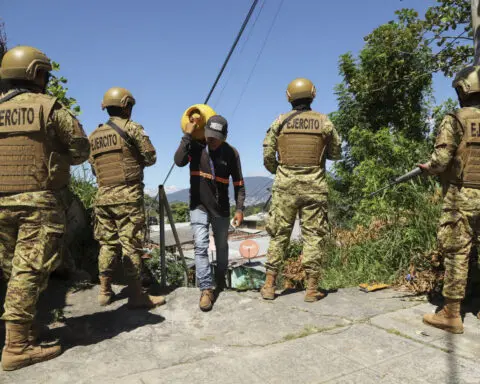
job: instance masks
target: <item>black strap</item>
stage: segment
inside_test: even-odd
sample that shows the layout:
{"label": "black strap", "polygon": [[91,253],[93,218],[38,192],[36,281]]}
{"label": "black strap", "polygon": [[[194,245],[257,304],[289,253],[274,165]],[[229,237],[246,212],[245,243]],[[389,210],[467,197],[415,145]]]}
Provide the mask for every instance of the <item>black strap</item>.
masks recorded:
{"label": "black strap", "polygon": [[108,125],[117,132],[128,145],[132,146],[131,138],[126,134],[124,130],[123,130],[116,124],[110,120],[105,123]]}
{"label": "black strap", "polygon": [[10,100],[11,99],[21,94],[29,92],[28,90],[24,89],[16,89],[16,90],[9,94],[8,94],[2,98],[0,98],[0,104]]}
{"label": "black strap", "polygon": [[277,136],[280,135],[281,132],[284,126],[289,122],[295,117],[304,112],[306,111],[302,110],[296,110],[295,112],[290,115],[280,124],[277,134]]}

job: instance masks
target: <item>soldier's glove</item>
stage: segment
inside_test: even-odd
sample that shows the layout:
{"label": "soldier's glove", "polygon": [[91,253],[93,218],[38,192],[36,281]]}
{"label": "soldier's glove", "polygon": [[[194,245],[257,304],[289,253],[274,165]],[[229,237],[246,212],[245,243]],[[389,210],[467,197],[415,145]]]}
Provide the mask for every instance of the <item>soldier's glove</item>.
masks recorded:
{"label": "soldier's glove", "polygon": [[418,166],[422,171],[422,172],[430,175],[432,174],[431,169],[430,163],[425,163],[423,164],[418,164]]}

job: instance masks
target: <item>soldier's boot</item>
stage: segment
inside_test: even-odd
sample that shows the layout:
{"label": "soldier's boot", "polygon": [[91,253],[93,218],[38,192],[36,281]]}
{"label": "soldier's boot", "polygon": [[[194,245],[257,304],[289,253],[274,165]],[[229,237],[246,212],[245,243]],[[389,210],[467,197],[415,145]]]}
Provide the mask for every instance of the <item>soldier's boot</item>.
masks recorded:
{"label": "soldier's boot", "polygon": [[266,300],[274,300],[275,298],[276,282],[277,273],[272,271],[267,270],[266,275],[266,279],[264,284],[260,291],[262,298]]}
{"label": "soldier's boot", "polygon": [[318,290],[318,282],[319,278],[317,277],[311,276],[307,276],[306,292],[305,294],[304,301],[307,302],[315,302],[324,298],[325,294]]}
{"label": "soldier's boot", "polygon": [[1,362],[3,370],[10,371],[18,369],[37,363],[52,359],[61,354],[61,345],[45,347],[33,345],[29,342],[29,334],[31,326],[31,323],[24,323],[20,324],[7,321],[6,324],[6,334],[5,345],[3,349]]}
{"label": "soldier's boot", "polygon": [[110,304],[112,302],[114,295],[111,285],[112,278],[108,276],[99,276],[100,282],[100,288],[98,296],[98,304],[101,306],[106,306]]}
{"label": "soldier's boot", "polygon": [[127,304],[128,308],[133,309],[137,309],[144,308],[149,309],[166,304],[166,299],[162,296],[158,296],[148,295],[143,289],[139,280],[137,280],[130,283],[128,287],[129,291],[129,296]]}
{"label": "soldier's boot", "polygon": [[434,314],[425,314],[423,317],[423,322],[428,325],[450,332],[456,334],[461,334],[464,330],[461,316],[460,312],[460,308],[461,300],[454,300],[445,298],[445,304],[441,311]]}
{"label": "soldier's boot", "polygon": [[201,291],[201,294],[199,303],[199,307],[202,311],[206,312],[211,310],[213,306],[214,300],[214,291],[211,289],[205,289]]}

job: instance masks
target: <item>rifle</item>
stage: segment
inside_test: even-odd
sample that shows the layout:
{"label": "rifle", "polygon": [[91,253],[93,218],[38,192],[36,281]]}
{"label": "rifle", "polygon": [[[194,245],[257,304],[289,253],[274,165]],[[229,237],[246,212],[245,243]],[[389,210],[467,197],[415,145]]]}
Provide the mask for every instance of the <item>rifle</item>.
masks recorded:
{"label": "rifle", "polygon": [[421,168],[419,167],[418,167],[413,170],[397,178],[387,185],[374,192],[369,195],[369,197],[372,197],[383,190],[389,188],[394,185],[408,181],[421,174],[422,172]]}

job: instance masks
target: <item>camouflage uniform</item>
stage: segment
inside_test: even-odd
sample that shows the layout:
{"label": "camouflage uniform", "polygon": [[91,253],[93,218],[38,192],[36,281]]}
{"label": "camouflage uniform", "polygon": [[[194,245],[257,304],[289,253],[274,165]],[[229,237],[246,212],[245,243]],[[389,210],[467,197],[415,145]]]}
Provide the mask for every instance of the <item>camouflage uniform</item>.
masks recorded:
{"label": "camouflage uniform", "polygon": [[[302,262],[306,272],[309,276],[318,277],[323,256],[323,243],[328,231],[327,206],[327,186],[325,178],[325,169],[324,158],[319,166],[291,166],[280,164],[277,159],[279,127],[287,115],[283,115],[276,119],[267,132],[264,142],[264,164],[267,170],[276,176],[272,191],[272,199],[267,226],[267,230],[271,237],[267,258],[266,269],[277,273],[282,264],[297,214],[300,214],[303,242],[303,255]],[[322,129],[324,138],[328,141],[325,150],[326,158],[333,160],[341,158],[341,144],[340,139],[331,121],[324,115],[325,120]]]}
{"label": "camouflage uniform", "polygon": [[[62,203],[60,191],[42,191],[19,193],[0,193],[0,266],[8,285],[5,301],[5,311],[1,319],[8,321],[31,322],[35,315],[35,307],[39,295],[47,286],[49,274],[60,264],[60,249],[65,226],[65,208]],[[73,165],[80,164],[88,158],[89,150],[89,143],[81,126],[67,109],[56,102],[48,120],[46,129],[49,136],[58,139],[69,151],[69,155],[64,156],[65,161]],[[24,93],[13,98],[14,101],[29,101],[33,93]]]}
{"label": "camouflage uniform", "polygon": [[[470,251],[472,246],[477,246],[480,239],[480,189],[461,187],[451,183],[443,182],[444,192],[444,199],[437,237],[439,249],[444,258],[445,272],[443,294],[444,298],[459,300],[464,299],[468,273]],[[431,173],[439,175],[445,178],[463,136],[463,128],[453,116],[447,115],[442,122],[436,139],[435,148],[429,163]],[[480,119],[480,111],[478,113]]]}
{"label": "camouflage uniform", "polygon": [[[119,254],[123,254],[124,270],[126,277],[139,280],[142,266],[141,256],[142,256],[145,225],[143,182],[137,182],[118,185],[100,186],[97,193],[94,204],[95,220],[95,238],[100,242],[99,267],[100,275],[111,276]],[[156,163],[156,152],[148,136],[141,125],[132,121],[126,121],[117,117],[113,117],[110,119],[121,127],[125,126],[125,132],[139,152],[143,160],[142,166],[150,166]],[[95,161],[91,155],[89,161],[94,167]]]}

